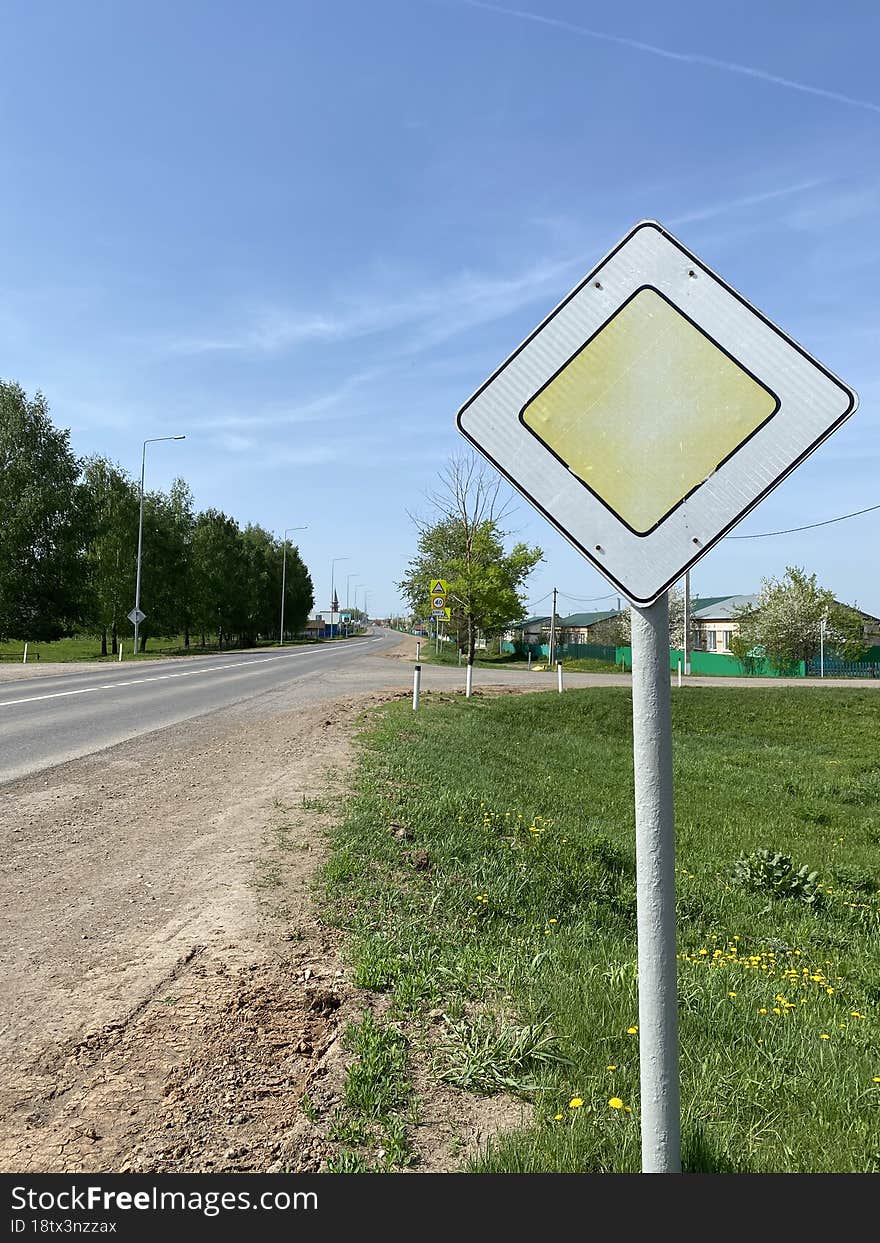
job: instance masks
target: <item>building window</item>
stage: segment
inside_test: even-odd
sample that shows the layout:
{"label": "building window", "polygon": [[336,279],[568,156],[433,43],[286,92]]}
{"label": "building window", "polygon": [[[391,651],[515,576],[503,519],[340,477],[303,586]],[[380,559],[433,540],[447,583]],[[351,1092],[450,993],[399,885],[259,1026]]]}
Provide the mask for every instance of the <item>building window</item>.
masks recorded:
{"label": "building window", "polygon": [[724,650],[729,651],[732,638],[735,633],[731,630],[726,630],[722,632],[722,643]]}
{"label": "building window", "polygon": [[706,651],[715,651],[717,642],[717,632],[713,630],[708,630],[706,633]]}

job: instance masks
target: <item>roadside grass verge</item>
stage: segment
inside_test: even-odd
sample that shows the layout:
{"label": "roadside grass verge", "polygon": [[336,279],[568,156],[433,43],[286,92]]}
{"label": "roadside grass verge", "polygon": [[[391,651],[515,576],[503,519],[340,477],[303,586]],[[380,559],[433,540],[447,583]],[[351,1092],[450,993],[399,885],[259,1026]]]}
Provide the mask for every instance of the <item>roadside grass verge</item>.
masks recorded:
{"label": "roadside grass verge", "polygon": [[[514,1091],[534,1103],[532,1125],[492,1142],[472,1170],[626,1172],[640,1169],[639,1080],[630,694],[624,687],[450,701],[426,694],[418,714],[405,701],[384,705],[368,716],[354,788],[322,877],[325,914],[346,931],[356,985],[388,996],[388,1017],[433,1064],[434,1077],[472,1092]],[[689,688],[674,693],[680,1018],[684,1163],[691,1172],[880,1172],[880,762],[877,752],[880,701],[874,692]]]}
{"label": "roadside grass verge", "polygon": [[[458,648],[452,643],[441,642],[439,652],[435,652],[435,642],[433,638],[422,638],[419,661],[423,664],[440,665],[451,667],[459,667]],[[512,653],[490,653],[486,651],[476,651],[474,663],[475,667],[481,667],[497,669],[508,666],[517,668],[525,665],[526,661]],[[464,670],[466,666],[466,652],[462,651],[460,667]]]}
{"label": "roadside grass verge", "polygon": [[615,662],[592,657],[587,657],[576,659],[562,659],[563,671],[601,673],[621,673],[621,669]]}
{"label": "roadside grass verge", "polygon": [[[192,640],[188,649],[184,644],[184,636],[148,638],[148,650],[134,655],[131,650],[133,641],[130,633],[122,637],[124,661],[158,659],[176,656],[227,653],[277,646],[277,638],[266,638],[251,646],[226,645],[221,649],[215,641],[204,646]],[[118,654],[101,657],[101,636],[79,636],[48,642],[36,642],[28,644],[28,662],[118,661]],[[0,662],[22,662],[24,646],[23,642],[7,640],[0,643]],[[330,639],[285,639],[285,647],[326,642],[344,641],[346,637],[340,635]]]}

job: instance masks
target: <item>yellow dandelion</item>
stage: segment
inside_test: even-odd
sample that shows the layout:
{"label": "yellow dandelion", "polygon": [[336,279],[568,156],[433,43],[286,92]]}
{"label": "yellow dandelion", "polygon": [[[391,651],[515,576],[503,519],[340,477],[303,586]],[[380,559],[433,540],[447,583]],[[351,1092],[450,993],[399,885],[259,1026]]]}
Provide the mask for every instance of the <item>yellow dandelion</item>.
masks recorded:
{"label": "yellow dandelion", "polygon": [[763,1007],[759,1009],[759,1013],[763,1015],[767,1015],[767,1008]]}
{"label": "yellow dandelion", "polygon": [[880,1076],[874,1076],[872,1079],[873,1082],[880,1083]]}
{"label": "yellow dandelion", "polygon": [[606,1071],[612,1072],[616,1070],[617,1066],[613,1064],[610,1064],[606,1066]]}
{"label": "yellow dandelion", "polygon": [[609,1107],[619,1110],[624,1109],[624,1103],[620,1097],[611,1097],[608,1102]]}
{"label": "yellow dandelion", "polygon": [[634,1035],[638,1033],[638,1025],[631,1025],[627,1030],[627,1034]]}
{"label": "yellow dandelion", "polygon": [[737,996],[736,992],[728,992],[728,997],[733,998]]}
{"label": "yellow dandelion", "polygon": [[822,1033],[819,1038],[823,1040],[828,1040],[830,1039],[830,1035],[826,1033]]}
{"label": "yellow dandelion", "polygon": [[554,1116],[554,1121],[559,1121],[563,1119],[563,1114],[559,1113]]}
{"label": "yellow dandelion", "polygon": [[583,1105],[583,1099],[579,1097],[572,1097],[569,1103],[569,1108],[574,1110],[575,1109],[580,1109]]}

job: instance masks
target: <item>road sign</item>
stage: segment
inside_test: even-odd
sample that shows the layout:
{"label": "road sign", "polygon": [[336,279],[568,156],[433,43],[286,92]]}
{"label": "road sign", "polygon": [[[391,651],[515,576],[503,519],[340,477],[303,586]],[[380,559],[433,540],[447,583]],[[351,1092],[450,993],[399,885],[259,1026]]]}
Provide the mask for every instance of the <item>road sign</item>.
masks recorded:
{"label": "road sign", "polygon": [[432,609],[436,610],[439,609],[441,610],[445,608],[446,596],[441,594],[432,596]]}
{"label": "road sign", "polygon": [[146,618],[146,614],[138,608],[133,608],[127,615],[128,619],[135,625],[139,625]]}
{"label": "road sign", "polygon": [[432,609],[432,619],[441,620],[451,620],[451,609],[448,607],[440,607]]}
{"label": "road sign", "polygon": [[564,300],[463,406],[456,417],[459,430],[612,583],[635,604],[651,604],[667,590],[856,409],[857,395],[743,298],[655,221],[639,223]]}
{"label": "road sign", "polygon": [[430,595],[446,595],[448,591],[448,581],[446,580],[436,579],[432,582]]}

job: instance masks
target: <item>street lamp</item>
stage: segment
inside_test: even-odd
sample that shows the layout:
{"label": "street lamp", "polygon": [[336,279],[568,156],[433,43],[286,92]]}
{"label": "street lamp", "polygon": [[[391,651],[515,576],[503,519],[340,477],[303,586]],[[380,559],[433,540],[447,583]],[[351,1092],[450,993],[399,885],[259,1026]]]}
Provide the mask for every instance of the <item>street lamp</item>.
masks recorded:
{"label": "street lamp", "polygon": [[142,455],[142,466],[140,480],[140,491],[138,541],[136,580],[136,595],[133,620],[134,630],[134,654],[137,654],[140,621],[144,619],[141,614],[140,606],[141,569],[142,563],[142,539],[144,496],[145,457],[147,444],[161,441],[178,440],[186,439],[185,435],[176,435],[163,437],[149,438],[143,442]]}
{"label": "street lamp", "polygon": [[279,646],[283,646],[284,624],[285,599],[286,579],[286,561],[287,537],[290,532],[309,528],[307,526],[298,526],[285,529],[283,543],[283,567],[281,593],[280,629]]}
{"label": "street lamp", "polygon": [[352,609],[355,614],[357,614],[357,591],[365,584],[359,583],[354,585],[353,592]]}
{"label": "street lamp", "polygon": [[335,576],[334,578],[335,564],[339,561],[351,558],[347,555],[337,557],[331,560],[331,623],[331,638],[333,636],[335,591]]}

